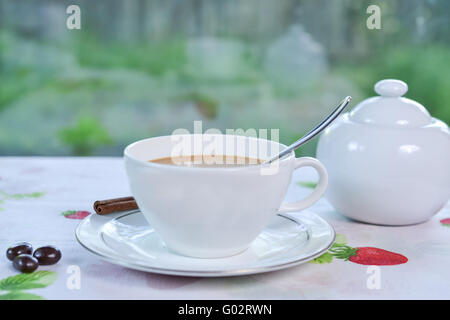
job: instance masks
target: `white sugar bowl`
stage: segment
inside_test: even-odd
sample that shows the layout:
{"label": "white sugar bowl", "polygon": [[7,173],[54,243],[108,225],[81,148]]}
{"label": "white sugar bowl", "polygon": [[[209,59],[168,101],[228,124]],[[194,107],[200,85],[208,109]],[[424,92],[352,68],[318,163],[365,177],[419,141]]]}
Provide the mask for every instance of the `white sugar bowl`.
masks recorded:
{"label": "white sugar bowl", "polygon": [[420,223],[427,220],[441,209],[450,198],[450,132],[448,126],[443,122],[430,116],[424,106],[412,100],[402,97],[408,90],[407,84],[400,80],[386,79],[375,84],[375,90],[380,96],[372,97],[361,102],[350,112],[344,114],[338,119],[322,134],[318,144],[317,157],[328,169],[329,181],[326,197],[337,211],[350,218],[369,223],[387,225],[404,225]]}

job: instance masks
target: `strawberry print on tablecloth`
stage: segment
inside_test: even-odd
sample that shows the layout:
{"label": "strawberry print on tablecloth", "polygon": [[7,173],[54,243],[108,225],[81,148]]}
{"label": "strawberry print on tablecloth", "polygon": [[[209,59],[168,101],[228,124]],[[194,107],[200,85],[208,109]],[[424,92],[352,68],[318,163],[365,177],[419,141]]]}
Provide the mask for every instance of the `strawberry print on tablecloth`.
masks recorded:
{"label": "strawberry print on tablecloth", "polygon": [[335,258],[363,265],[372,265],[383,266],[404,264],[408,261],[407,257],[397,253],[374,247],[352,247],[347,245],[345,236],[337,233],[335,242],[330,249],[326,253],[311,261],[313,263],[320,264],[327,263],[331,263]]}
{"label": "strawberry print on tablecloth", "polygon": [[91,214],[91,213],[87,211],[75,210],[68,210],[63,212],[62,213],[62,214],[65,218],[70,219],[76,219],[81,220]]}
{"label": "strawberry print on tablecloth", "polygon": [[441,225],[443,226],[450,227],[450,218],[447,218],[440,220]]}

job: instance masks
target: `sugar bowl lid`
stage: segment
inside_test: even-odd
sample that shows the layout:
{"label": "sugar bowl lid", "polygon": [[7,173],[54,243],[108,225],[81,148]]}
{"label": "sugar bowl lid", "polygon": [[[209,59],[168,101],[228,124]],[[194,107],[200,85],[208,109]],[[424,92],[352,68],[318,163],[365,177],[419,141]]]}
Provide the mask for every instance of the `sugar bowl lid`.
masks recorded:
{"label": "sugar bowl lid", "polygon": [[408,90],[407,84],[401,80],[389,79],[385,79],[376,83],[374,87],[375,91],[379,96],[369,98],[359,103],[350,113],[350,119],[355,122],[367,124],[371,124],[386,125],[404,127],[422,127],[430,124],[432,119],[429,113],[423,105],[413,100],[402,97]]}

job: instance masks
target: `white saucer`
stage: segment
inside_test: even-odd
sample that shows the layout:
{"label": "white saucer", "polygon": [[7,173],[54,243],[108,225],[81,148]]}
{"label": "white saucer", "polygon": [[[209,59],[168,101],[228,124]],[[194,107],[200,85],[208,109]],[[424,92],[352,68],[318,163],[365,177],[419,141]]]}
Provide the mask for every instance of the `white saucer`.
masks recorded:
{"label": "white saucer", "polygon": [[174,253],[168,249],[144,218],[139,210],[106,215],[102,216],[93,214],[85,218],[76,229],[76,238],[83,247],[106,261],[129,268],[144,271],[163,274],[189,276],[213,277],[232,276],[261,273],[285,268],[304,263],[317,257],[327,251],[334,242],[335,234],[334,230],[325,220],[310,212],[306,211],[275,216],[270,224],[253,242],[247,250],[240,254],[230,257],[215,259],[205,259],[191,258]]}

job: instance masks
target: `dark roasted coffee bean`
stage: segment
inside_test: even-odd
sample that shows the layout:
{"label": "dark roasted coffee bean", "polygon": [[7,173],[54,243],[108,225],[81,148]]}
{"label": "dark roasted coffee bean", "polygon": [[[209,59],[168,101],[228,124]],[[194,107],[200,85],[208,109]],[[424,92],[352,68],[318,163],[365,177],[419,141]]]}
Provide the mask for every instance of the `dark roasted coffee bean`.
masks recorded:
{"label": "dark roasted coffee bean", "polygon": [[31,255],[33,251],[32,245],[30,243],[26,242],[20,242],[22,243],[17,243],[7,249],[6,254],[7,258],[12,261],[15,257],[21,254],[29,254]]}
{"label": "dark roasted coffee bean", "polygon": [[38,260],[31,255],[29,254],[22,254],[17,256],[16,256],[13,261],[13,265],[15,269],[24,273],[30,273],[34,271],[38,268],[39,265]]}
{"label": "dark roasted coffee bean", "polygon": [[46,246],[36,249],[33,255],[38,261],[40,265],[51,265],[56,263],[60,260],[61,256],[61,251],[57,248],[53,246]]}

